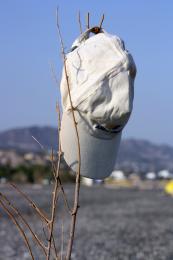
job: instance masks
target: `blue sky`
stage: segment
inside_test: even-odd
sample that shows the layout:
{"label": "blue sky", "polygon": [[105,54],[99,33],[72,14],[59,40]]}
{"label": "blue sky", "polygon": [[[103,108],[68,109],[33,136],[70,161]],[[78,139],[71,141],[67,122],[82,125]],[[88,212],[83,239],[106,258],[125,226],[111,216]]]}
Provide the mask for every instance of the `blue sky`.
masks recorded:
{"label": "blue sky", "polygon": [[79,33],[79,28],[77,20],[77,16],[79,9],[81,12],[81,17],[85,25],[85,15],[89,10],[92,25],[97,25],[103,13],[105,14],[105,20],[103,26],[109,33],[116,34],[125,40],[126,47],[133,54],[138,70],[135,87],[135,97],[133,114],[124,132],[124,137],[130,137],[146,139],[158,143],[165,143],[173,145],[173,125],[172,121],[173,115],[173,76],[172,67],[173,53],[172,49],[173,43],[173,34],[172,30],[173,18],[173,1],[169,0],[131,0],[117,1],[113,0],[105,1],[71,1],[63,0],[59,1],[29,0],[0,0],[0,91],[0,131],[15,127],[35,125],[50,125],[55,126],[57,121],[55,106],[56,101],[59,97],[58,88],[52,80],[50,68],[50,63],[54,64],[58,78],[60,79],[61,71],[61,59],[56,27],[56,7],[59,6],[60,24],[66,48],[68,50],[70,45]]}

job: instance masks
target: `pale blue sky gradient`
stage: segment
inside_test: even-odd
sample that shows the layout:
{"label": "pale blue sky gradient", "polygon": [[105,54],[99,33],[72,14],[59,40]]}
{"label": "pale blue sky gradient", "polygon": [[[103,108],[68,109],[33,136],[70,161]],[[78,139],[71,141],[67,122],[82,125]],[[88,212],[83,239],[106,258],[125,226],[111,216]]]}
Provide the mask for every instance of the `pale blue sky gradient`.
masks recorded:
{"label": "pale blue sky gradient", "polygon": [[11,128],[23,126],[38,125],[50,125],[55,126],[57,121],[55,106],[56,100],[59,96],[57,87],[51,78],[50,65],[51,61],[55,66],[57,75],[60,80],[61,72],[61,60],[60,51],[56,28],[56,7],[59,6],[60,22],[62,33],[67,51],[72,43],[79,33],[79,28],[77,20],[77,14],[80,9],[84,25],[86,12],[90,12],[92,25],[97,25],[103,12],[105,13],[105,20],[103,26],[109,33],[116,34],[124,40],[127,48],[133,54],[138,70],[135,87],[135,97],[133,114],[124,132],[124,136],[138,138],[147,139],[157,143],[165,143],[173,145],[173,140],[172,136],[173,132],[173,72],[172,68],[173,54],[172,48],[173,44],[173,1],[169,0],[133,0],[117,1],[113,0],[105,1],[95,1],[91,0],[85,1],[71,1],[63,0],[59,1],[51,0],[50,1],[34,0],[0,0],[0,131]]}

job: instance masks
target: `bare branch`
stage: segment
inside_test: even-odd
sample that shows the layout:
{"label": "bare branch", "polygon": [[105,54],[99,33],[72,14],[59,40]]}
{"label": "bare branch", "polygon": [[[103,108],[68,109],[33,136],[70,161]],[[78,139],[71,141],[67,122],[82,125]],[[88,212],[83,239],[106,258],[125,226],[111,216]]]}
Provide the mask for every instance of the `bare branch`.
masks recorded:
{"label": "bare branch", "polygon": [[[46,233],[45,228],[43,225],[43,221],[42,223],[42,228],[44,236],[46,241],[48,241],[48,238]],[[46,227],[47,229],[47,226]]]}
{"label": "bare branch", "polygon": [[53,246],[55,254],[56,260],[60,259],[59,258],[56,246],[55,239],[52,233]]}
{"label": "bare branch", "polygon": [[62,225],[61,234],[62,232],[61,239],[61,260],[63,260],[63,256],[64,244],[64,214],[62,214]]}
{"label": "bare branch", "polygon": [[[59,171],[58,173],[60,166],[57,167],[57,170],[56,168],[53,162],[54,162],[54,157],[53,152],[52,150],[51,155],[52,169],[55,181],[57,179],[59,186],[62,192],[63,197],[65,205],[70,215],[72,214],[72,211],[68,203],[67,197],[62,184],[61,179],[59,175]],[[58,136],[60,132],[60,128],[59,126],[59,129]],[[59,123],[60,121],[60,114],[59,116]],[[59,148],[60,149],[60,153],[61,153],[61,149]],[[58,124],[60,125],[60,123]]]}
{"label": "bare branch", "polygon": [[80,32],[81,35],[83,33],[82,28],[81,19],[80,14],[80,10],[78,13],[78,20]]}
{"label": "bare branch", "polygon": [[61,122],[61,118],[59,105],[57,102],[56,107],[58,115],[58,139],[59,143],[58,156],[58,160],[57,169],[53,168],[54,171],[55,181],[54,189],[52,195],[52,201],[51,214],[51,218],[49,228],[49,234],[48,245],[47,258],[45,259],[49,260],[50,258],[51,249],[52,241],[53,239],[53,244],[56,254],[56,246],[55,246],[53,234],[55,217],[56,211],[56,207],[58,196],[59,191],[62,190],[62,187],[59,187],[59,183],[60,177],[59,177],[61,158],[62,154],[61,147],[60,136]]}
{"label": "bare branch", "polygon": [[[56,109],[58,116],[58,132],[59,130],[58,135],[59,135],[61,127],[61,116],[60,107],[58,101],[56,103]],[[58,141],[60,141],[59,138]]]}
{"label": "bare branch", "polygon": [[5,205],[1,199],[0,200],[0,204],[1,206],[9,217],[11,219],[18,229],[21,235],[22,236],[27,247],[29,252],[32,259],[33,260],[34,260],[34,256],[33,255],[32,250],[27,237],[23,229],[16,219],[14,215],[11,212]]}
{"label": "bare branch", "polygon": [[0,197],[2,197],[2,198],[9,207],[20,217],[22,221],[27,227],[31,233],[34,239],[43,250],[43,251],[46,256],[46,248],[45,246],[38,237],[33,231],[32,229],[26,220],[20,212],[14,205],[14,203],[12,204],[7,197],[0,192]]}
{"label": "bare branch", "polygon": [[[42,223],[46,224],[48,234],[47,243],[47,248],[44,244],[34,232],[31,227],[27,221],[14,204],[12,204],[6,196],[0,193],[0,205],[16,226],[23,238],[28,249],[32,259],[34,259],[31,246],[23,228],[26,226],[32,235],[33,238],[36,242],[42,249],[46,257],[46,260],[50,260],[53,253],[54,253],[56,260],[60,259],[57,250],[54,235],[54,228],[56,213],[56,209],[59,193],[62,192],[64,203],[66,208],[70,214],[71,218],[70,232],[66,255],[66,260],[70,260],[74,238],[76,219],[77,213],[79,206],[80,175],[81,161],[80,145],[79,136],[76,119],[71,96],[70,87],[67,69],[65,50],[60,28],[58,18],[58,9],[57,12],[57,26],[60,43],[61,47],[61,51],[63,62],[69,97],[75,131],[77,139],[78,155],[78,169],[76,175],[76,182],[75,187],[73,209],[70,208],[66,194],[60,178],[60,166],[62,154],[60,138],[61,124],[61,117],[60,108],[58,103],[56,104],[56,108],[58,115],[58,134],[59,146],[58,155],[58,159],[55,163],[54,157],[54,153],[53,148],[50,156],[52,164],[52,169],[54,176],[55,181],[53,190],[52,195],[52,203],[51,207],[50,218],[48,217],[46,213],[37,206],[35,202],[14,184],[12,183],[10,184],[29,204],[35,211],[38,215],[42,221]],[[64,222],[62,222],[61,245],[61,259],[63,258],[64,234]],[[53,77],[57,85],[59,85],[53,66],[51,66],[52,72]],[[88,12],[87,17],[86,25],[89,30],[90,27],[90,15]],[[40,146],[43,150],[47,152],[42,144],[33,136],[32,137]],[[80,33],[82,33],[82,26],[79,12],[78,16],[78,20],[80,28]],[[101,28],[104,18],[104,16],[100,24],[100,28]],[[42,231],[45,233],[44,226]],[[17,215],[18,219],[16,219],[15,214]]]}
{"label": "bare branch", "polygon": [[88,11],[86,18],[86,28],[89,29],[90,27],[90,15]]}
{"label": "bare branch", "polygon": [[61,154],[60,141],[59,143],[59,153],[58,153],[59,155],[57,169],[55,177],[55,182],[54,189],[52,194],[52,198],[51,217],[49,228],[49,234],[48,245],[48,249],[47,258],[45,259],[49,260],[50,258],[50,253],[52,241],[53,236],[53,232],[55,217],[56,210],[56,206],[58,195],[59,188],[58,181],[60,166],[61,158],[62,152]]}
{"label": "bare branch", "polygon": [[[59,38],[60,39],[62,58],[63,58],[64,68],[67,85],[70,103],[72,114],[73,121],[77,139],[78,155],[78,170],[76,176],[76,180],[75,191],[74,200],[73,211],[70,228],[70,232],[67,250],[66,259],[66,260],[70,260],[71,256],[72,248],[74,237],[75,225],[76,221],[76,217],[79,206],[78,204],[79,202],[79,198],[80,180],[80,173],[81,161],[80,146],[79,135],[77,127],[77,124],[73,107],[70,89],[70,86],[68,76],[66,63],[66,59],[62,37],[60,28],[59,24],[58,15],[58,9],[57,12],[57,26]],[[88,27],[89,25],[89,18],[88,20]]]}
{"label": "bare branch", "polygon": [[50,157],[52,168],[52,172],[54,177],[54,181],[56,178],[56,169],[54,159],[54,152],[52,147]]}
{"label": "bare branch", "polygon": [[73,214],[68,202],[67,197],[64,190],[60,177],[58,177],[58,179],[60,186],[62,192],[65,205],[70,215],[72,215]]}
{"label": "bare branch", "polygon": [[63,197],[65,205],[67,209],[71,216],[72,212],[72,211],[68,203],[67,197],[62,184],[61,179],[59,175],[58,173],[57,175],[57,171],[59,170],[56,169],[54,164],[53,163],[52,161],[53,176],[54,175],[55,180],[57,179],[59,186],[62,192]]}
{"label": "bare branch", "polygon": [[101,29],[102,27],[103,22],[105,17],[104,18],[104,14],[103,13],[102,18],[100,22],[99,28]]}
{"label": "bare branch", "polygon": [[22,191],[13,183],[10,183],[11,186],[20,194],[28,201],[30,206],[34,209],[41,218],[43,220],[48,224],[49,223],[49,219],[46,215],[46,213],[41,210],[35,203],[34,201],[33,201]]}

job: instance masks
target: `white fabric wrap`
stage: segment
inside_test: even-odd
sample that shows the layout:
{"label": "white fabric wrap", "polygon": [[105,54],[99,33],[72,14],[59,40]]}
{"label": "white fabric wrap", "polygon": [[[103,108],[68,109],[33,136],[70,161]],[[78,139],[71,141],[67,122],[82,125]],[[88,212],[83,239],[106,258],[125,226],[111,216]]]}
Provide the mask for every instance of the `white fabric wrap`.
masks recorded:
{"label": "white fabric wrap", "polygon": [[[117,125],[124,126],[127,122],[132,111],[134,91],[134,78],[130,76],[130,71],[135,69],[135,65],[132,57],[124,47],[124,43],[116,36],[112,36],[104,31],[87,39],[83,36],[82,40],[79,39],[71,46],[75,46],[76,42],[78,47],[66,55],[66,65],[70,89],[73,107],[82,113],[90,126],[88,130],[89,130],[91,134],[96,133],[97,135],[97,130],[93,126],[98,123],[104,127],[110,129]],[[63,111],[68,113],[71,109],[69,98],[66,76],[65,77],[64,69],[60,86],[62,98]]]}
{"label": "white fabric wrap", "polygon": [[[135,72],[136,68],[132,57],[125,48],[123,41],[116,36],[109,35],[104,31],[89,38],[90,34],[90,30],[88,30],[77,39],[73,43],[71,52],[66,55],[66,66],[69,85],[79,137],[80,143],[81,165],[81,175],[89,178],[98,179],[103,179],[109,176],[114,167],[120,143],[122,131],[130,116],[133,107],[134,85]],[[66,76],[63,70],[61,85],[61,91],[63,110],[60,135],[61,141],[61,147],[66,161],[69,166],[74,172],[78,172],[78,153],[77,138],[74,126]]]}

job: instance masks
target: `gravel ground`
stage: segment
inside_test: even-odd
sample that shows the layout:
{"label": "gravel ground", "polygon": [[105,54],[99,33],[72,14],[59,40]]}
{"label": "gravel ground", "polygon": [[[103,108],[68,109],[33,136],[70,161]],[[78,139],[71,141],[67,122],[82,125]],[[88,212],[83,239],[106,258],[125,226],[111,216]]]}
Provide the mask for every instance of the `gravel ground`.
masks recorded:
{"label": "gravel ground", "polygon": [[[78,213],[75,240],[72,256],[72,260],[173,260],[173,198],[164,195],[162,191],[154,190],[144,190],[142,191],[130,189],[115,189],[107,187],[98,187],[98,186],[87,188],[82,185],[80,195],[80,208]],[[16,228],[0,209],[0,260],[19,260],[30,259],[25,246]],[[15,203],[32,226],[41,235],[44,227],[22,199],[6,187],[0,187],[0,191],[6,194]],[[48,211],[49,209],[50,187],[33,186],[29,186],[23,188],[41,207]],[[68,234],[69,222],[69,218],[62,206],[62,201],[58,205],[58,212],[59,220],[56,221],[57,238],[61,239],[62,227],[65,241]],[[41,253],[37,250],[35,245],[33,245],[35,257],[36,260],[45,260]],[[65,187],[70,202],[71,202],[73,187],[69,185]]]}

